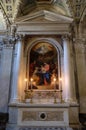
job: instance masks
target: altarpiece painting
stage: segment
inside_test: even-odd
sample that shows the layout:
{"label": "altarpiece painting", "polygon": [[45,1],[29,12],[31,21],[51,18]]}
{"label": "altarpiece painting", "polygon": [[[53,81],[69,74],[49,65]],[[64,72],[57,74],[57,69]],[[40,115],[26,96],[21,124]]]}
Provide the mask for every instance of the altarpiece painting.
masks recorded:
{"label": "altarpiece painting", "polygon": [[[33,47],[32,48],[30,52],[29,68],[29,79],[32,79],[32,83],[31,84],[33,89],[44,90],[51,90],[57,88],[55,89],[59,89],[58,76],[59,72],[58,74],[58,54],[56,48],[52,45],[48,43],[42,42],[44,43],[38,43]],[[30,84],[29,87],[30,88],[31,88]],[[57,81],[54,81],[55,80]]]}

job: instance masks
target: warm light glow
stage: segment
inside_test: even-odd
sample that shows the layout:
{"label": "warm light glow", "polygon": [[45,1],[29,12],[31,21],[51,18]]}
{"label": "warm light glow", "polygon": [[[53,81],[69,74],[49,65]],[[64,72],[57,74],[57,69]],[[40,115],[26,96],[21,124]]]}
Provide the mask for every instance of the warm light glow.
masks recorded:
{"label": "warm light glow", "polygon": [[56,78],[53,79],[55,83],[56,79]]}
{"label": "warm light glow", "polygon": [[60,81],[62,81],[62,78],[59,78]]}
{"label": "warm light glow", "polygon": [[60,90],[62,90],[62,78],[60,76],[59,80],[60,84]]}
{"label": "warm light glow", "polygon": [[23,80],[26,82],[29,80],[26,78]]}
{"label": "warm light glow", "polygon": [[33,79],[33,78],[30,79],[32,83]]}

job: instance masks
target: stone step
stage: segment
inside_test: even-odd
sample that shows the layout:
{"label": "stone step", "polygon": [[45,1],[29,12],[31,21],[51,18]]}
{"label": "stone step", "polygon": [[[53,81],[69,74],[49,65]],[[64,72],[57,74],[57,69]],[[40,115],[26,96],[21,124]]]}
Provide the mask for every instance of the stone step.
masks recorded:
{"label": "stone step", "polygon": [[61,127],[23,127],[19,128],[19,130],[73,130],[71,128]]}

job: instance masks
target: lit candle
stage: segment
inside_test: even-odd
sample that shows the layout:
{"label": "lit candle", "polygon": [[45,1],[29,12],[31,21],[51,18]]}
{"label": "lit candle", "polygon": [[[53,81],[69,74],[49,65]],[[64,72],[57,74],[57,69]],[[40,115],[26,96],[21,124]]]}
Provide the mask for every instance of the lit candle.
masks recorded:
{"label": "lit candle", "polygon": [[32,86],[33,78],[30,79],[31,83],[31,89],[32,91]]}
{"label": "lit candle", "polygon": [[59,79],[60,83],[60,90],[62,90],[62,78]]}
{"label": "lit candle", "polygon": [[52,79],[54,80],[54,89],[56,89],[56,78]]}
{"label": "lit candle", "polygon": [[25,90],[29,89],[28,88],[28,79],[26,78],[24,79],[25,83]]}

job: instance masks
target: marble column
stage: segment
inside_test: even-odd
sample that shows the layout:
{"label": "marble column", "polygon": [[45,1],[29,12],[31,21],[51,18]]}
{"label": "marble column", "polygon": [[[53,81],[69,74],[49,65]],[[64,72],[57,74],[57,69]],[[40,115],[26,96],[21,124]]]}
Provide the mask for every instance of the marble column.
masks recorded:
{"label": "marble column", "polygon": [[18,83],[19,77],[20,68],[21,60],[22,46],[22,40],[23,39],[19,38],[16,43],[14,48],[13,59],[12,73],[12,77],[11,82],[12,80],[11,85],[11,98],[10,102],[13,103],[15,103],[19,101],[20,100],[19,95],[19,87]]}
{"label": "marble column", "polygon": [[63,94],[65,101],[69,102],[73,101],[74,92],[73,88],[72,84],[73,85],[71,81],[72,81],[71,72],[72,67],[71,69],[72,65],[71,64],[70,49],[70,41],[68,37],[64,37],[63,39],[64,53],[64,81],[63,90]]}

